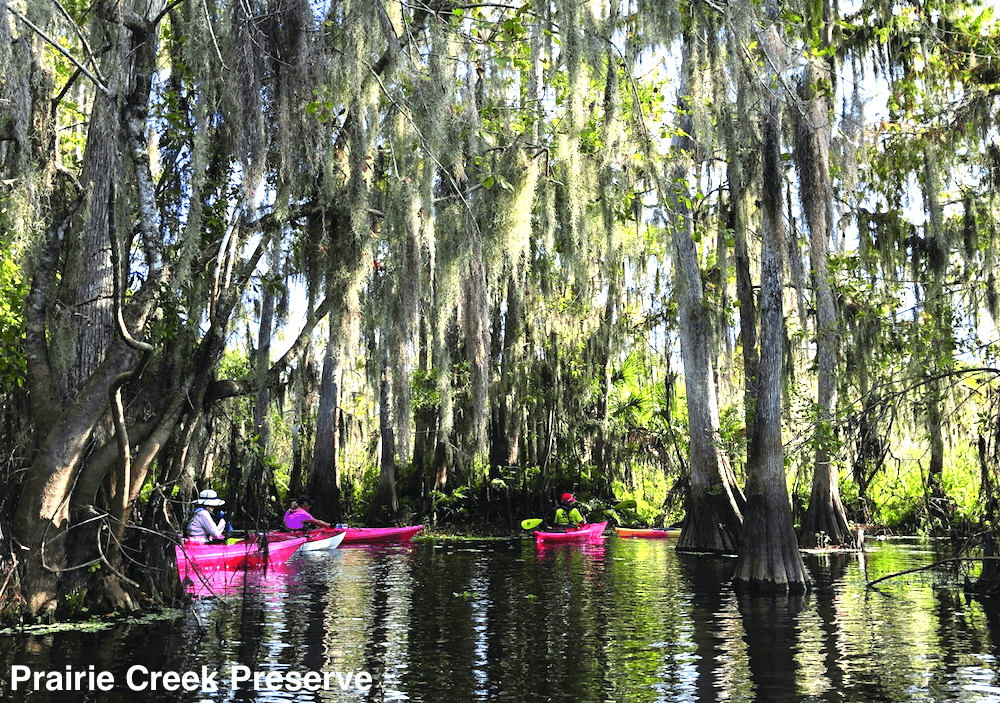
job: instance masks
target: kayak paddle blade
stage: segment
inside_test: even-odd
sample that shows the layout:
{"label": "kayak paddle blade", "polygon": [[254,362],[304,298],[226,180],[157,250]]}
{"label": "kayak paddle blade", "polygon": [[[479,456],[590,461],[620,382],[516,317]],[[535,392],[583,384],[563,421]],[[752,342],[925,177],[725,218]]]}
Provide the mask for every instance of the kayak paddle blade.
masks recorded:
{"label": "kayak paddle blade", "polygon": [[520,522],[522,529],[527,530],[531,530],[537,527],[542,524],[543,520],[544,519],[535,518],[531,519],[526,519]]}
{"label": "kayak paddle blade", "polygon": [[629,500],[623,501],[613,506],[613,509],[616,510],[634,509],[637,505],[636,501],[633,499]]}

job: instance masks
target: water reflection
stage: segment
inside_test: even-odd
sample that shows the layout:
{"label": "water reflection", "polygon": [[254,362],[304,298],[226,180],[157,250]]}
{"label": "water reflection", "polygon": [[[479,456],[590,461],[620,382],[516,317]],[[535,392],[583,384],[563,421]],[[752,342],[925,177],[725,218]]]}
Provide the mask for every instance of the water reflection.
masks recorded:
{"label": "water reflection", "polygon": [[[671,542],[610,538],[590,544],[535,545],[531,540],[469,544],[363,547],[300,555],[269,572],[218,576],[177,621],[119,627],[110,631],[0,637],[0,700],[56,700],[50,692],[11,691],[11,665],[27,665],[33,670],[65,670],[65,665],[111,671],[117,683],[113,691],[66,695],[63,699],[128,702],[136,696],[125,684],[128,667],[139,664],[152,671],[216,671],[220,691],[143,691],[143,701],[549,701],[650,703],[664,701],[961,701],[1000,701],[1000,613],[996,604],[966,599],[952,583],[925,572],[883,582],[878,592],[865,589],[865,569],[871,579],[935,560],[933,548],[915,542],[878,544],[862,561],[857,554],[807,555],[807,566],[815,587],[798,598],[738,598],[730,587],[734,560],[676,554]],[[229,687],[233,666],[266,673],[337,672],[329,690],[297,691]],[[357,672],[371,674],[371,687],[358,686]]]}
{"label": "water reflection", "polygon": [[690,593],[691,621],[698,624],[692,628],[691,637],[694,644],[694,700],[709,701],[720,698],[720,692],[746,700],[752,689],[749,683],[749,674],[745,664],[747,644],[743,636],[742,619],[734,592],[726,585],[731,582],[735,566],[735,559],[678,554],[678,561],[685,579],[685,584]]}

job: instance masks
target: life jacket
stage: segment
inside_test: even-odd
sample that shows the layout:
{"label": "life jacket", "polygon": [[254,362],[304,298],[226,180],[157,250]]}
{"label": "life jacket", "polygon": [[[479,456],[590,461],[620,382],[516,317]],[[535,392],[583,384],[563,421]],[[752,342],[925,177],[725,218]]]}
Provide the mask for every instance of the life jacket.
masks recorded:
{"label": "life jacket", "polygon": [[555,517],[555,524],[558,526],[578,526],[571,518],[571,514],[577,508],[573,507],[561,507],[556,510]]}

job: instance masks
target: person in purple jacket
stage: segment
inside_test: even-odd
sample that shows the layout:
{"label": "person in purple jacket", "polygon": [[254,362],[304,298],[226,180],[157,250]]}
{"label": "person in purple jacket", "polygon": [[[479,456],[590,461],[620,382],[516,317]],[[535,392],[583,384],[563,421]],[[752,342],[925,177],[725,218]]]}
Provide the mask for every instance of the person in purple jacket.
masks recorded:
{"label": "person in purple jacket", "polygon": [[295,503],[298,505],[293,505],[285,514],[283,518],[283,524],[286,529],[291,531],[308,529],[316,527],[321,528],[326,528],[330,527],[329,523],[316,519],[308,512],[308,508],[312,503],[311,499],[305,495],[300,495]]}

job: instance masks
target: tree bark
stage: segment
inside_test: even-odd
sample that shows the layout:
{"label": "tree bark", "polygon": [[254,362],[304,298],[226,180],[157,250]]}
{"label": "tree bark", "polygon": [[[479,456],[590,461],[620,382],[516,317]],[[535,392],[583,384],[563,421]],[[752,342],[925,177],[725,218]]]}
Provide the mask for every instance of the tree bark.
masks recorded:
{"label": "tree bark", "polygon": [[928,220],[925,237],[927,266],[924,305],[915,307],[914,314],[919,321],[922,312],[926,312],[926,333],[930,338],[922,361],[927,377],[924,416],[930,444],[925,498],[931,527],[937,531],[945,531],[950,525],[952,514],[951,504],[942,484],[944,464],[944,395],[941,389],[940,373],[951,364],[953,351],[950,322],[952,310],[944,284],[947,271],[950,249],[945,232],[943,206],[940,200],[942,190],[939,159],[936,148],[927,146],[924,153],[925,174],[924,181],[924,197]]}
{"label": "tree bark", "polygon": [[814,431],[815,453],[813,480],[808,507],[800,531],[800,544],[805,547],[829,544],[842,545],[851,541],[846,512],[840,497],[837,468],[830,461],[830,450],[833,440],[832,423],[836,401],[837,320],[827,261],[827,253],[833,227],[832,189],[829,163],[830,129],[829,105],[821,83],[830,80],[830,73],[822,63],[814,62],[807,70],[805,81],[807,112],[799,117],[796,132],[796,160],[802,206],[809,229],[812,276],[815,291],[817,350],[817,399]]}
{"label": "tree bark", "polygon": [[316,437],[309,481],[310,496],[315,502],[316,513],[337,524],[341,521],[340,496],[341,483],[340,470],[340,448],[339,443],[341,359],[342,352],[341,325],[337,323],[339,315],[331,313],[320,384],[320,394],[316,422]]}
{"label": "tree bark", "polygon": [[[67,552],[65,536],[75,482],[86,460],[86,445],[94,440],[102,444],[109,434],[101,428],[109,406],[108,391],[132,368],[138,355],[117,342],[111,241],[116,220],[114,188],[128,194],[121,153],[129,153],[136,169],[136,184],[147,183],[149,164],[132,148],[144,127],[157,44],[151,21],[162,6],[160,0],[143,6],[98,7],[99,21],[113,47],[101,64],[107,88],[96,94],[83,160],[83,220],[75,223],[81,236],[66,239],[63,224],[53,225],[52,236],[33,288],[28,308],[31,386],[40,390],[39,407],[49,414],[43,426],[49,431],[30,469],[16,509],[17,538],[25,548],[21,585],[29,616],[51,615],[58,605],[57,592],[62,571],[75,557]],[[72,302],[67,325],[74,330],[72,342],[63,336],[47,333],[45,302],[55,285],[60,286],[64,299]],[[163,270],[148,260],[148,288],[132,297],[137,312],[123,329],[141,329],[148,313],[149,290],[163,282]],[[133,598],[122,590],[116,573],[99,580],[103,592],[94,598],[126,611],[136,607]],[[71,342],[76,349],[58,392],[51,362],[54,344],[65,346]],[[134,481],[125,463],[125,476],[119,475],[115,515],[119,522],[127,518],[130,484]],[[147,224],[155,215],[155,205],[142,197],[135,211],[144,234],[151,231]],[[59,282],[54,275],[57,269],[56,252],[65,244],[70,250]],[[124,453],[128,451],[128,439],[122,434]],[[101,559],[110,567],[106,554]]]}
{"label": "tree bark", "polygon": [[[747,503],[744,519],[744,526],[734,583],[738,589],[770,593],[797,593],[807,590],[808,580],[795,535],[787,490],[781,432],[781,387],[783,332],[782,298],[778,262],[767,237],[765,241],[762,264],[760,396],[758,400],[754,430],[748,463]],[[775,226],[774,221],[765,225]]]}
{"label": "tree bark", "polygon": [[692,37],[685,36],[678,109],[679,135],[674,138],[673,146],[681,164],[672,172],[670,194],[671,205],[679,220],[673,231],[673,244],[676,257],[675,276],[679,302],[680,332],[690,435],[690,492],[685,518],[676,548],[681,551],[705,551],[735,553],[738,548],[743,517],[742,508],[743,498],[726,457],[719,450],[719,414],[713,369],[712,319],[705,299],[697,250],[694,240],[694,223],[688,203],[692,197],[686,186],[693,143],[694,126],[690,116],[688,91],[693,70]]}
{"label": "tree bark", "polygon": [[53,613],[58,604],[57,586],[61,572],[70,561],[66,553],[65,532],[69,524],[69,497],[95,426],[106,417],[108,402],[107,390],[115,378],[132,364],[131,354],[120,348],[106,359],[100,373],[94,373],[62,415],[51,426],[29,471],[18,502],[13,522],[17,541],[25,548],[20,556],[24,570],[21,581],[28,614],[39,617]]}
{"label": "tree bark", "polygon": [[[268,455],[270,443],[271,428],[269,415],[271,395],[269,387],[263,382],[269,369],[275,310],[275,291],[266,275],[260,280],[258,329],[256,349],[251,357],[257,388],[253,398],[253,443],[255,450],[253,470],[249,474],[244,472],[239,482],[230,481],[230,499],[237,498],[243,524],[258,526],[267,524],[269,502],[278,498],[271,495],[273,480],[273,469]],[[268,244],[268,264],[274,271],[277,267],[277,237]]]}
{"label": "tree bark", "polygon": [[[781,107],[776,95],[770,94],[763,122],[762,168],[763,230],[760,311],[760,337],[761,341],[759,395],[748,457],[747,502],[743,532],[734,580],[737,589],[757,592],[784,593],[804,592],[808,587],[808,580],[795,535],[787,489],[782,438],[782,365],[785,334],[782,297],[781,254],[784,250],[784,232],[781,208]],[[761,42],[772,66],[782,66],[782,42],[774,25],[766,30]],[[777,80],[768,80],[767,86],[777,85]]]}
{"label": "tree bark", "polygon": [[[750,253],[747,242],[747,225],[746,202],[748,198],[747,185],[750,167],[746,162],[747,158],[744,135],[737,133],[738,127],[742,122],[729,115],[727,123],[727,139],[728,159],[727,176],[729,184],[730,200],[729,227],[733,233],[734,263],[736,279],[736,292],[739,303],[740,336],[744,373],[744,415],[745,431],[748,437],[753,428],[758,385],[759,363],[757,345],[757,313],[751,272]],[[745,81],[740,79],[737,89],[737,103],[743,105],[746,92]]]}
{"label": "tree bark", "polygon": [[375,496],[366,518],[366,524],[376,526],[385,526],[396,524],[399,508],[396,487],[395,456],[395,442],[391,414],[390,387],[387,350],[383,350],[380,395],[380,406],[381,462],[379,478]]}

